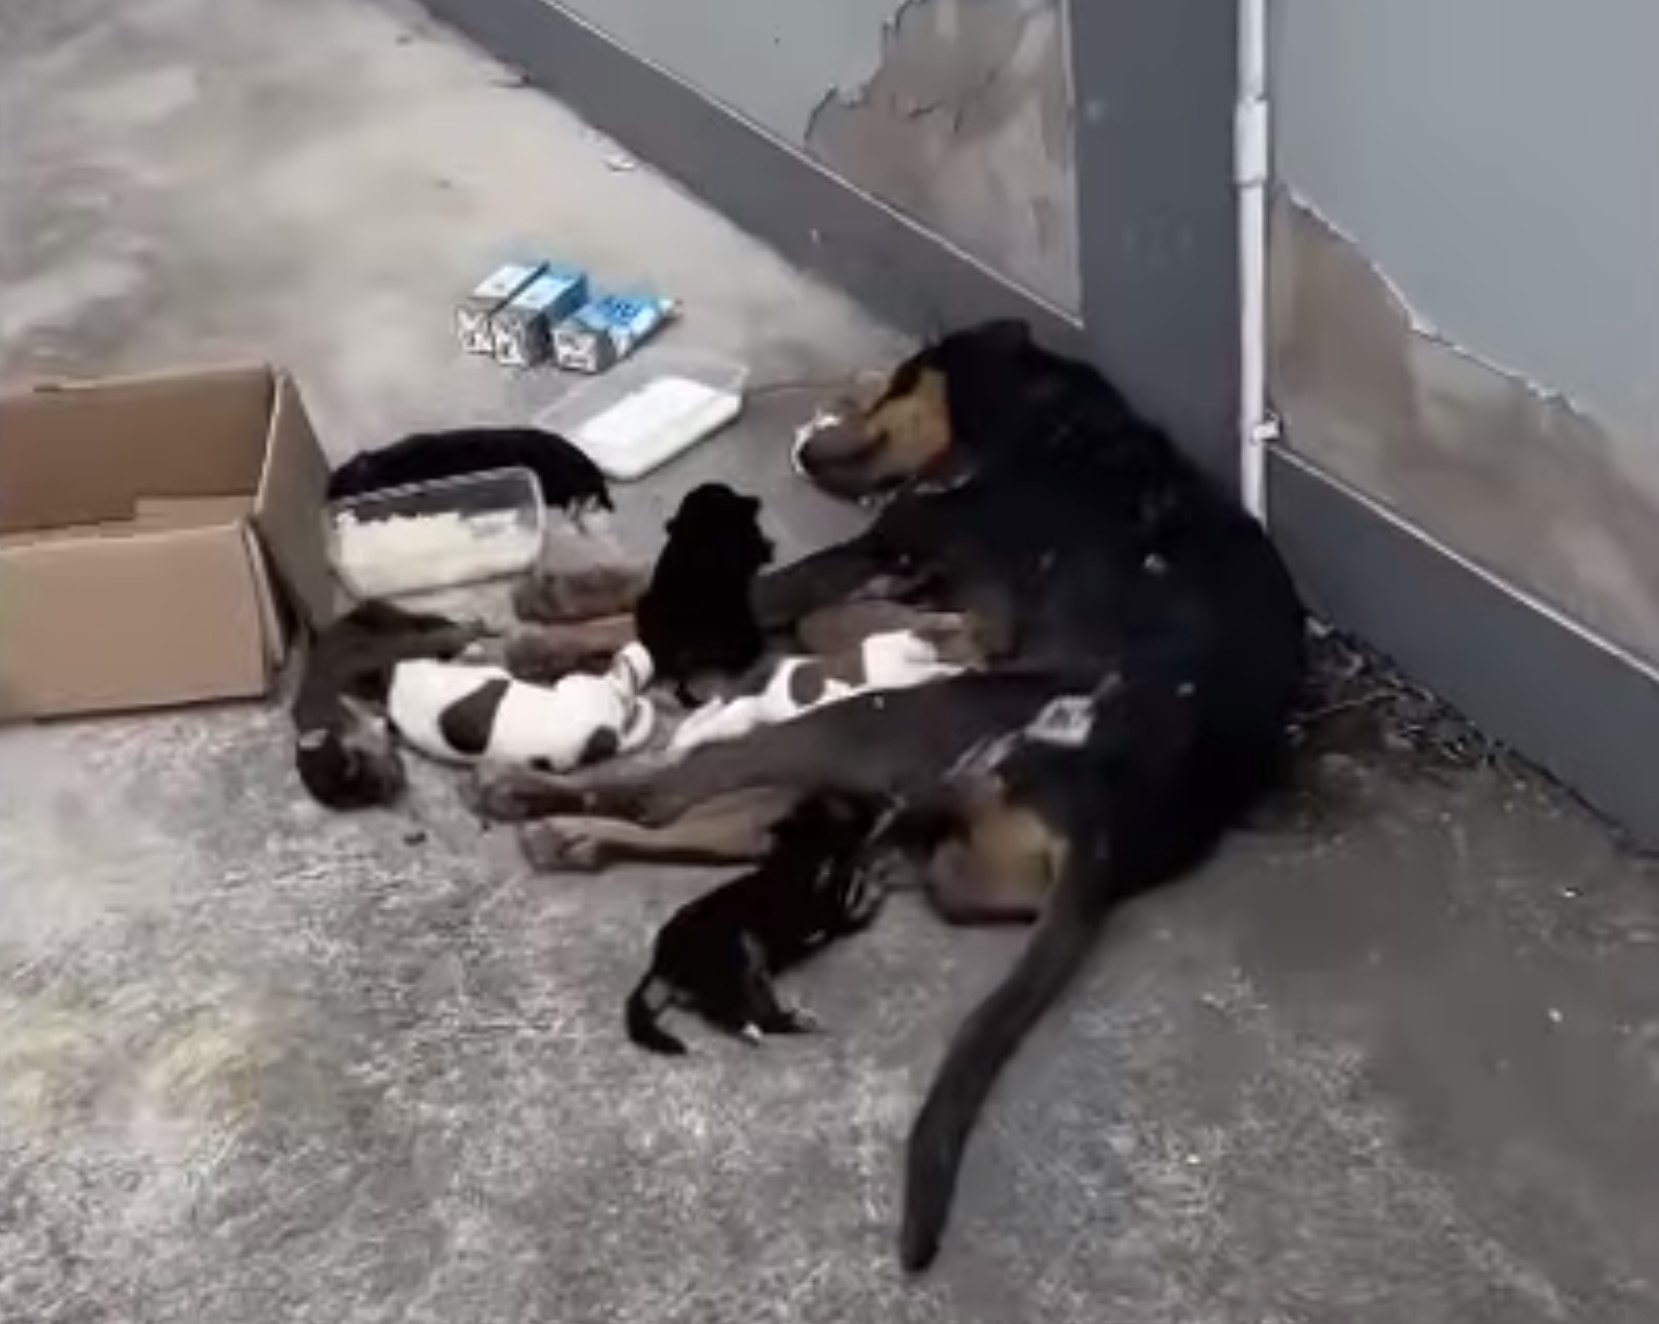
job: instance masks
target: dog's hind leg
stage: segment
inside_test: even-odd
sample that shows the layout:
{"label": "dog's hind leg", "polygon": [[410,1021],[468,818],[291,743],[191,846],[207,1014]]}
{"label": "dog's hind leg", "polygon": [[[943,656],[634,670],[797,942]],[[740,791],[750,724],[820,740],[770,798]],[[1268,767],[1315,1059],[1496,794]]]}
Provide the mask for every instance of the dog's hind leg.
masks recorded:
{"label": "dog's hind leg", "polygon": [[526,823],[520,831],[520,844],[528,861],[541,872],[594,872],[622,862],[693,864],[737,864],[758,861],[771,849],[773,826],[791,810],[799,796],[793,791],[759,790],[708,802],[666,826],[650,827],[614,818],[554,817]]}
{"label": "dog's hind leg", "polygon": [[938,777],[977,742],[1022,727],[1065,683],[1065,678],[1045,673],[966,674],[905,690],[866,694],[823,706],[793,720],[754,731],[741,740],[699,747],[681,760],[608,764],[590,774],[562,778],[522,771],[483,773],[476,788],[476,807],[482,816],[504,822],[559,815],[596,815],[661,826],[713,798],[767,786],[802,791],[835,789],[874,796],[904,796],[932,789]]}
{"label": "dog's hind leg", "polygon": [[688,983],[684,991],[693,1007],[709,1024],[752,1045],[760,1045],[765,1034],[759,1020],[762,1010],[753,1002],[751,974],[755,958],[753,939],[746,934],[732,932],[724,935],[717,946],[704,948],[700,958],[700,970],[694,982]]}
{"label": "dog's hind leg", "polygon": [[931,906],[948,923],[965,926],[1034,922],[1040,915],[1048,895],[1065,863],[1069,846],[1065,835],[1030,807],[1010,802],[996,778],[973,779],[961,789],[956,830],[934,849],[926,869],[926,893]]}
{"label": "dog's hind leg", "polygon": [[780,999],[767,963],[766,954],[755,940],[746,936],[744,940],[744,995],[748,1023],[764,1034],[795,1035],[810,1033],[817,1028],[817,1022],[807,1013],[787,1006]]}

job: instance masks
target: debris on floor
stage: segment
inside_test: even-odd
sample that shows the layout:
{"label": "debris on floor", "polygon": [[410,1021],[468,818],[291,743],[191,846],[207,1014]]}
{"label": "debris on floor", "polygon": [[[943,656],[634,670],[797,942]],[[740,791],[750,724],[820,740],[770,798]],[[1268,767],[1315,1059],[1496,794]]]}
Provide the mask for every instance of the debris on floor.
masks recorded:
{"label": "debris on floor", "polygon": [[1360,750],[1424,772],[1470,769],[1518,759],[1506,748],[1482,732],[1445,701],[1408,679],[1384,656],[1351,636],[1317,622],[1310,631],[1308,699],[1292,733],[1298,747],[1314,754],[1339,748],[1350,753]]}

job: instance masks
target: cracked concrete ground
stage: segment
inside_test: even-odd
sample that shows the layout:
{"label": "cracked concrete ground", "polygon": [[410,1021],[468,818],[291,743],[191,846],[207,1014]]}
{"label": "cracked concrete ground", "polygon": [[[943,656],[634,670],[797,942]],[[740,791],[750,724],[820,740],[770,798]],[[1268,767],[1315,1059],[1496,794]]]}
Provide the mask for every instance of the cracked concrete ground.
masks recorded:
{"label": "cracked concrete ground", "polygon": [[[318,812],[290,778],[281,715],[248,705],[0,733],[0,1318],[43,1324],[794,1321],[1206,1324],[1645,1322],[1659,1316],[1659,878],[1556,792],[1502,766],[1438,769],[1363,740],[1307,760],[1303,787],[1192,881],[1124,914],[1084,985],[1033,1039],[972,1149],[952,1238],[934,1276],[907,1284],[891,1256],[898,1146],[945,1032],[1008,962],[1018,934],[947,932],[900,897],[871,936],[830,953],[797,981],[830,1032],[757,1052],[699,1036],[683,1065],[643,1058],[622,1039],[618,1014],[653,929],[697,880],[649,870],[591,879],[530,877],[505,836],[479,832],[435,773],[400,813],[343,819]],[[677,341],[741,354],[761,381],[830,379],[893,353],[895,339],[642,168],[625,170],[565,112],[404,11],[341,0],[10,0],[0,10],[0,370],[9,378],[264,354],[294,366],[337,453],[420,422],[519,417],[553,389],[547,377],[510,378],[450,352],[445,304],[514,240],[531,239],[612,275],[646,274],[688,301]],[[843,528],[847,514],[790,482],[779,443],[810,397],[777,392],[757,400],[747,426],[627,497],[626,524],[642,537],[686,483],[720,472],[770,494],[779,541],[794,550]]]}

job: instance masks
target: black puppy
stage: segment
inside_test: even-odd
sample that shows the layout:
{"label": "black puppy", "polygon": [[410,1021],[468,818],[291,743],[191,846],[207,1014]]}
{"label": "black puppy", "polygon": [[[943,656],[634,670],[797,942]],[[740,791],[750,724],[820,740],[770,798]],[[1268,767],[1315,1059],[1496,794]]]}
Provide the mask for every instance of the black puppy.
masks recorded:
{"label": "black puppy", "polygon": [[772,979],[833,940],[866,928],[879,908],[882,895],[859,866],[862,847],[877,825],[879,809],[875,801],[825,793],[805,801],[776,827],[773,847],[760,866],[681,908],[657,935],[651,967],[626,1001],[628,1037],[643,1048],[666,1055],[683,1055],[686,1046],[659,1026],[658,1019],[670,1005],[690,1007],[719,1028],[757,1043],[764,1034],[796,1034],[814,1028],[810,1017],[781,1003]]}
{"label": "black puppy", "polygon": [[593,461],[571,442],[554,433],[527,427],[472,427],[413,434],[393,444],[358,455],[332,473],[326,494],[331,501],[416,483],[460,477],[493,470],[520,467],[532,470],[537,476],[546,505],[574,514],[592,506],[613,509],[605,478]]}
{"label": "black puppy", "polygon": [[772,560],[773,546],[759,528],[759,499],[738,493],[723,484],[709,482],[689,492],[668,524],[668,541],[655,566],[649,587],[634,608],[637,636],[651,654],[658,678],[674,685],[681,702],[696,703],[690,683],[704,675],[735,676],[749,669],[763,655],[765,640],[750,600],[754,578]]}

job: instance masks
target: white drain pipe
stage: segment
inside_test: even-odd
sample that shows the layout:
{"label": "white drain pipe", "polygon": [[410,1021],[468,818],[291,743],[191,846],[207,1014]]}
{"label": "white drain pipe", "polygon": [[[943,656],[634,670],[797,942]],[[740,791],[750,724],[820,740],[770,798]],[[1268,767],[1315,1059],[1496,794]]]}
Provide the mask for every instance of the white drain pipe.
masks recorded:
{"label": "white drain pipe", "polygon": [[1240,489],[1242,505],[1259,521],[1267,522],[1266,447],[1278,434],[1277,422],[1269,414],[1266,396],[1267,292],[1267,220],[1271,149],[1268,91],[1268,0],[1239,0],[1238,101],[1235,124],[1235,180],[1238,192],[1241,326],[1240,331]]}

